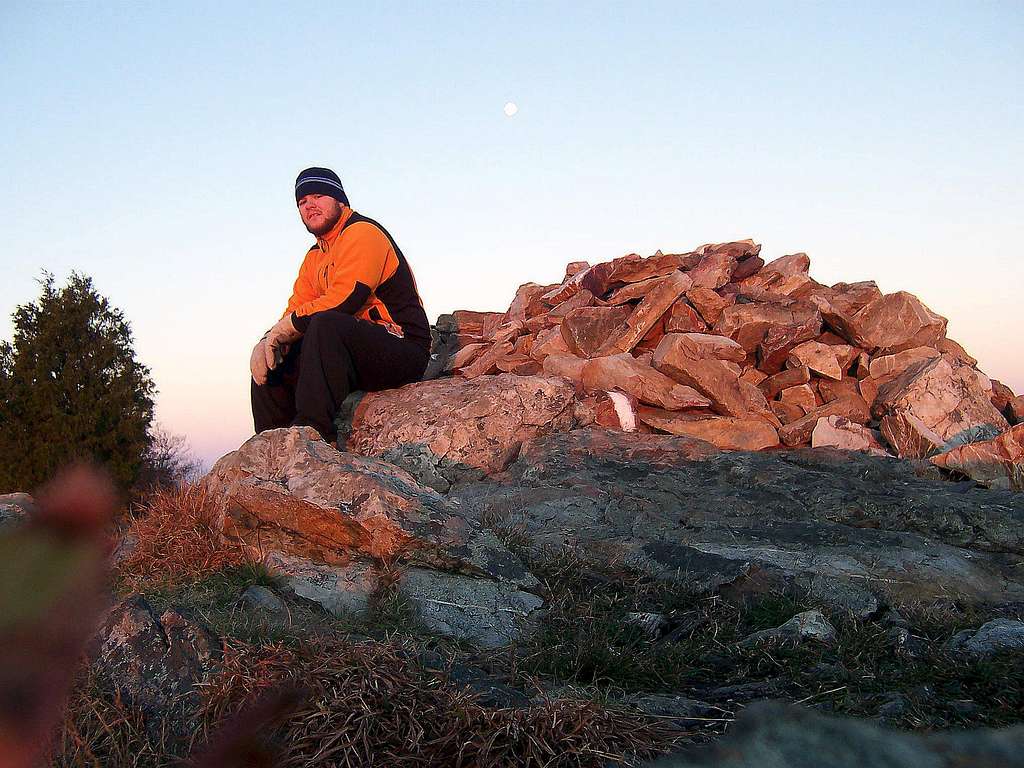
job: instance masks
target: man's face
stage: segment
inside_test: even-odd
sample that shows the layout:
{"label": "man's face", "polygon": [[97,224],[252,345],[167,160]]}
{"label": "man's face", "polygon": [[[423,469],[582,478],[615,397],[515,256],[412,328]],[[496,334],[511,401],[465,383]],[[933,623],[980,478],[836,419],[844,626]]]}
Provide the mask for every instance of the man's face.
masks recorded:
{"label": "man's face", "polygon": [[318,237],[327,233],[339,220],[342,214],[343,207],[338,201],[331,197],[319,194],[308,194],[298,200],[297,205],[301,218],[308,231]]}

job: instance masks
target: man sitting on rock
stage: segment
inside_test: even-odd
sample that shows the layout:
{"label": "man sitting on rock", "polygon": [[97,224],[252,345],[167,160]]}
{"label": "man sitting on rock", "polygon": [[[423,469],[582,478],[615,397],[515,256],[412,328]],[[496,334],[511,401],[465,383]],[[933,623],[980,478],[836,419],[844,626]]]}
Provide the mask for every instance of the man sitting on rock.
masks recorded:
{"label": "man sitting on rock", "polygon": [[330,169],[313,167],[300,172],[294,191],[300,217],[317,241],[304,258],[283,316],[260,340],[251,353],[251,402],[256,432],[287,426],[311,426],[330,443],[336,440],[335,418],[343,401],[352,390],[372,391],[396,387],[420,379],[429,360],[430,328],[408,263],[392,237],[380,224],[353,211],[338,176]]}

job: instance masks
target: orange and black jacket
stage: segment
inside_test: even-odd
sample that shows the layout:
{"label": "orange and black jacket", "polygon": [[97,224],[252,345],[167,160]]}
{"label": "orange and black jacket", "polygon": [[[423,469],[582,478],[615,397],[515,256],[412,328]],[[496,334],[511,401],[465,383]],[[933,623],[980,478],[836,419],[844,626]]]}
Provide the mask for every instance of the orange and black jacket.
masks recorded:
{"label": "orange and black jacket", "polygon": [[284,315],[294,312],[293,321],[297,329],[304,332],[315,312],[334,310],[383,325],[394,335],[414,342],[429,350],[431,344],[429,325],[412,273],[404,256],[392,237],[380,224],[346,207],[339,222],[308,251],[301,266]]}

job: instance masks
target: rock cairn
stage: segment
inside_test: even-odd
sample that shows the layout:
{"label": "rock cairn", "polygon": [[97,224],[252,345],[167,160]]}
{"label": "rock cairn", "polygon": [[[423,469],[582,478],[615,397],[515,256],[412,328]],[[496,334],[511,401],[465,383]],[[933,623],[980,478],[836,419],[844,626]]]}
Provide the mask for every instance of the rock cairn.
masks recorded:
{"label": "rock cairn", "polygon": [[752,450],[799,446],[830,447],[930,460],[996,485],[1013,484],[1024,453],[1024,399],[977,370],[977,360],[946,335],[947,321],[908,292],[883,294],[873,281],[824,285],[810,278],[808,255],[798,252],[767,263],[759,257],[760,245],[748,240],[704,245],[688,253],[631,254],[602,264],[570,263],[560,284],[522,284],[506,312],[457,311],[438,320],[437,331],[445,355],[441,371],[468,379],[496,373],[560,376],[576,386],[576,421],[629,431],[666,433],[701,438],[723,449]]}

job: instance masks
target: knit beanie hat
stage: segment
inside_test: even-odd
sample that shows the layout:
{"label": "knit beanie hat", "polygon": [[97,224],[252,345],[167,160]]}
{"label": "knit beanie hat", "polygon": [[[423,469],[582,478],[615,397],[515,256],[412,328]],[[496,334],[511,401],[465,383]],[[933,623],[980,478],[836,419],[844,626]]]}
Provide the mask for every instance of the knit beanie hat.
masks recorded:
{"label": "knit beanie hat", "polygon": [[295,189],[296,201],[309,194],[320,194],[331,197],[344,205],[349,206],[349,201],[337,174],[328,168],[311,167],[301,171],[296,180]]}

